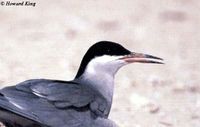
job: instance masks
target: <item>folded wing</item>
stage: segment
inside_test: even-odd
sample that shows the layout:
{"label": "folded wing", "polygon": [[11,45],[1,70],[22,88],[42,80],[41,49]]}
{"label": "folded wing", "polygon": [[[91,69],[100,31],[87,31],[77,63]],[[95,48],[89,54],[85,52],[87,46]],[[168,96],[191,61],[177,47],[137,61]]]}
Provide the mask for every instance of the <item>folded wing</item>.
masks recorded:
{"label": "folded wing", "polygon": [[[9,87],[3,88],[5,89],[0,90],[0,108],[2,108],[15,113],[22,116],[40,123],[45,123],[50,118],[52,114],[61,116],[57,118],[60,118],[65,117],[65,120],[67,120],[72,123],[74,122],[72,117],[79,117],[77,116],[72,116],[72,114],[70,114],[72,108],[73,109],[81,109],[88,106],[93,100],[94,99],[94,95],[93,91],[89,89],[84,87],[84,85],[79,84],[75,82],[71,82],[54,80],[38,79],[34,79],[36,80],[29,80],[21,83],[15,86]],[[53,120],[51,120],[53,124],[53,122],[56,122],[60,119],[56,119],[52,116]],[[62,124],[62,120],[60,120],[59,123]],[[66,118],[69,117],[70,115],[70,118]],[[69,108],[69,113],[68,111]]]}

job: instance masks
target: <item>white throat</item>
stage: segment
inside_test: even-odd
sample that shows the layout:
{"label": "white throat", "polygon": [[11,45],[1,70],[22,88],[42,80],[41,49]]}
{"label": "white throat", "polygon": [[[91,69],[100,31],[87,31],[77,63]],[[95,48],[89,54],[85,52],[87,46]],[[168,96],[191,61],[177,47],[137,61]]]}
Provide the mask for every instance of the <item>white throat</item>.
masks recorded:
{"label": "white throat", "polygon": [[115,74],[123,65],[128,64],[122,60],[120,60],[121,56],[111,56],[105,55],[103,56],[97,57],[91,60],[88,64],[82,77],[83,78],[88,81],[91,82],[92,87],[96,88],[108,101],[112,101],[113,94],[114,88],[114,78]]}

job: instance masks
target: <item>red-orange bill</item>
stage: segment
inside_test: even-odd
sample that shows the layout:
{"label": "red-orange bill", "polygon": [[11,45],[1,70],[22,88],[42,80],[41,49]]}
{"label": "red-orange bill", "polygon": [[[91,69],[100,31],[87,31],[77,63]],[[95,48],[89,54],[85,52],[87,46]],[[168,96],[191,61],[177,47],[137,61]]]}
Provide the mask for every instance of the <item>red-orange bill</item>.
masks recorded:
{"label": "red-orange bill", "polygon": [[131,54],[126,56],[122,58],[120,58],[129,63],[139,62],[140,63],[147,63],[160,64],[164,64],[164,63],[160,61],[163,61],[163,59],[158,57],[146,54],[138,53],[136,53],[132,52]]}

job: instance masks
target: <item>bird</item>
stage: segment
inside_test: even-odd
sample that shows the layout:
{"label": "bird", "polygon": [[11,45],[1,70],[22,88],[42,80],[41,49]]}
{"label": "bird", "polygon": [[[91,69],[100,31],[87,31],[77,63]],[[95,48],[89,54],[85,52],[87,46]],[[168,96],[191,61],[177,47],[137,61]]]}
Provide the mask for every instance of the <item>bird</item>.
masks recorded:
{"label": "bird", "polygon": [[110,41],[101,41],[92,45],[85,54],[81,62],[77,73],[74,79],[69,81],[50,79],[32,79],[24,81],[13,86],[10,86],[0,89],[0,121],[8,127],[117,127],[118,125],[113,121],[108,118],[111,108],[113,99],[114,87],[114,78],[117,71],[123,66],[132,63],[144,63],[163,64],[163,59],[155,56],[130,51],[118,43]]}

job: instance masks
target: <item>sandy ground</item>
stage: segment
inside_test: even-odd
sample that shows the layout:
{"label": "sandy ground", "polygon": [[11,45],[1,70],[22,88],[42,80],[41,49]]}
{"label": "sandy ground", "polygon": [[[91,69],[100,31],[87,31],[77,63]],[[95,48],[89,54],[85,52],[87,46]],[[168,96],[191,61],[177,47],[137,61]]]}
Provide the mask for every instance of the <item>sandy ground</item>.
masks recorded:
{"label": "sandy ground", "polygon": [[152,1],[144,0],[112,0],[108,1],[104,0],[88,0],[84,1],[78,0],[61,0],[57,1],[53,0],[44,1],[40,0],[35,0],[30,2],[37,2],[35,7],[26,6],[16,7],[0,6],[0,88],[10,85],[13,85],[24,80],[36,78],[42,78],[66,80],[72,79],[75,75],[81,59],[88,48],[97,41],[106,40],[116,41],[133,51],[147,53],[159,56],[165,59],[165,65],[156,65],[134,64],[125,67],[120,70],[116,76],[114,100],[110,118],[122,127],[200,127],[200,86],[199,82],[200,70],[199,62],[200,48],[200,2],[197,0],[156,0]]}

